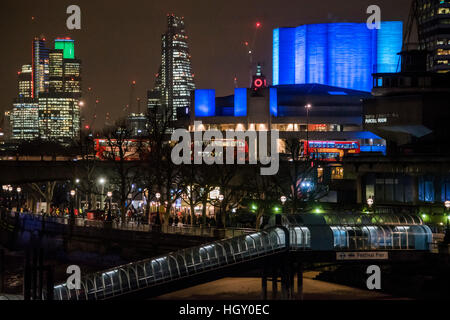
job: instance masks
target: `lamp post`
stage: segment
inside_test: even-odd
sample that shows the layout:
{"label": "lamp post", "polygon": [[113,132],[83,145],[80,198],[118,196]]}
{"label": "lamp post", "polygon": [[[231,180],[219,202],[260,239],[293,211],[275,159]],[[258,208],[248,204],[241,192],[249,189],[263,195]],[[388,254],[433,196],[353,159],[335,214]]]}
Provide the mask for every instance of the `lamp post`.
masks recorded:
{"label": "lamp post", "polygon": [[[80,202],[81,198],[82,197],[78,195],[78,192],[76,195],[75,203],[78,210],[80,211],[81,206]],[[80,183],[80,179],[76,178],[78,179],[75,179],[76,190],[79,191],[80,191],[78,186]]]}
{"label": "lamp post", "polygon": [[76,193],[76,191],[75,190],[71,190],[70,193],[71,198],[70,205],[70,222],[72,223],[75,217],[74,214],[74,200]]}
{"label": "lamp post", "polygon": [[7,207],[6,193],[8,189],[8,186],[4,185],[2,186],[3,194],[3,201],[2,205],[5,207]]}
{"label": "lamp post", "polygon": [[100,183],[102,187],[101,191],[100,204],[100,209],[101,211],[104,206],[104,201],[103,197],[104,193],[104,187],[106,182],[105,178],[101,178],[99,179],[99,183]]}
{"label": "lamp post", "polygon": [[107,217],[107,221],[112,221],[111,209],[112,205],[112,198],[113,194],[110,190],[107,194],[107,196],[109,199],[109,204]]}
{"label": "lamp post", "polygon": [[307,127],[306,136],[307,134],[306,155],[308,158],[309,154],[309,122],[309,112],[312,107],[311,104],[307,104],[305,107],[307,115]]}
{"label": "lamp post", "polygon": [[159,203],[161,196],[161,194],[160,193],[156,193],[156,195],[155,195],[157,199],[157,214],[155,223],[156,225],[160,225],[161,224],[160,217],[160,201]]}
{"label": "lamp post", "polygon": [[222,208],[224,197],[221,193],[218,197],[218,199],[220,203],[220,207],[219,216],[220,214],[218,221],[217,220],[217,225],[219,229],[223,227],[222,220]]}
{"label": "lamp post", "polygon": [[12,210],[13,197],[12,193],[13,191],[13,187],[9,185],[8,187],[9,197],[9,210]]}
{"label": "lamp post", "polygon": [[22,190],[21,187],[17,187],[17,209],[20,213],[21,209],[21,194]]}

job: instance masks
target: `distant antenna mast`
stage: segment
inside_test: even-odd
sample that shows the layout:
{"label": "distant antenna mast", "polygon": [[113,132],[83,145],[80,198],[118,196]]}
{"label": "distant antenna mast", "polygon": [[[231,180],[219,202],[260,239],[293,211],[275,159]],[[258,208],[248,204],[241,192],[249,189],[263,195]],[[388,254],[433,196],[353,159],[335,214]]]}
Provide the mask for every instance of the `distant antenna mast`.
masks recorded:
{"label": "distant antenna mast", "polygon": [[130,88],[130,92],[129,101],[128,110],[126,112],[128,116],[131,111],[133,106],[134,98],[135,89],[136,85],[136,81],[133,80],[131,83]]}

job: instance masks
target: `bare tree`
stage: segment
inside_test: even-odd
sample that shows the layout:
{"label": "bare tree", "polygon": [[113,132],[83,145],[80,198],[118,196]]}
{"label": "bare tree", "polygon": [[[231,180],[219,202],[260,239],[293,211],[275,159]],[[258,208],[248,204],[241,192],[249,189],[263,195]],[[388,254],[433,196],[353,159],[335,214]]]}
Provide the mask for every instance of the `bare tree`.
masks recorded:
{"label": "bare tree", "polygon": [[44,185],[40,185],[37,183],[31,183],[30,186],[32,189],[34,191],[41,197],[45,199],[46,203],[46,213],[49,214],[54,194],[55,186],[56,188],[57,182],[55,181],[51,182],[48,182]]}
{"label": "bare tree", "polygon": [[128,195],[132,193],[134,183],[138,182],[139,172],[138,161],[134,161],[137,157],[141,157],[138,153],[139,149],[137,147],[130,139],[132,136],[131,131],[124,120],[117,122],[115,126],[106,130],[104,134],[107,147],[103,152],[102,156],[105,160],[113,165],[113,176],[111,180],[114,185],[118,187],[118,191],[119,197],[122,223],[126,222],[126,213],[132,202],[128,200]]}
{"label": "bare tree", "polygon": [[309,158],[302,157],[302,142],[298,139],[293,138],[286,141],[286,148],[288,157],[280,167],[280,171],[276,177],[277,184],[283,194],[290,197],[291,205],[291,212],[296,213],[299,208],[301,202],[306,202],[320,199],[328,193],[328,187],[320,183],[317,178],[318,168],[322,161],[307,159]]}
{"label": "bare tree", "polygon": [[164,224],[168,225],[172,204],[176,202],[182,195],[184,191],[180,187],[182,183],[181,167],[174,164],[171,159],[172,150],[174,146],[170,140],[170,132],[173,127],[172,112],[161,113],[159,108],[155,107],[153,112],[149,112],[147,126],[149,134],[149,152],[143,157],[145,160],[145,178],[147,186],[147,190],[152,190],[154,194],[161,193],[161,200],[165,205]]}
{"label": "bare tree", "polygon": [[261,226],[260,221],[262,217],[269,214],[274,203],[280,198],[281,190],[276,182],[276,178],[274,176],[262,175],[260,173],[260,166],[259,165],[255,166],[252,166],[246,175],[245,184],[245,190],[247,190],[246,196],[251,199],[255,201],[257,205],[256,214],[256,226],[257,230]]}

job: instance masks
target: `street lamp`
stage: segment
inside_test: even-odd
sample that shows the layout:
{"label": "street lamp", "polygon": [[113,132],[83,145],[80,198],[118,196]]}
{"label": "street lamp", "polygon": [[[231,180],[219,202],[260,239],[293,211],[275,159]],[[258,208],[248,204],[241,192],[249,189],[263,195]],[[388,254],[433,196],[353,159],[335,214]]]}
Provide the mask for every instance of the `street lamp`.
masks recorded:
{"label": "street lamp", "polygon": [[71,203],[70,214],[70,218],[71,220],[74,219],[74,198],[76,194],[76,191],[75,190],[71,190],[70,193],[71,198],[70,205]]}
{"label": "street lamp", "polygon": [[110,190],[107,194],[107,196],[109,199],[109,206],[108,210],[107,221],[111,221],[112,219],[111,212],[112,202],[112,198],[113,194]]}
{"label": "street lamp", "polygon": [[219,229],[222,228],[222,204],[224,199],[224,195],[220,194],[218,197],[218,199],[220,202],[220,206],[219,219],[217,219],[218,221],[217,220],[217,225]]}
{"label": "street lamp", "polygon": [[101,211],[104,206],[104,201],[103,197],[104,193],[104,186],[106,182],[106,179],[102,177],[102,178],[99,179],[99,183],[100,183],[102,187],[101,192],[100,205],[100,209]]}
{"label": "street lamp", "polygon": [[308,157],[309,145],[309,112],[312,107],[311,104],[307,104],[305,107],[307,115],[307,130],[306,134],[307,134],[306,154]]}
{"label": "street lamp", "polygon": [[156,195],[155,195],[157,199],[157,213],[156,222],[155,220],[156,224],[156,225],[160,225],[160,203],[159,201],[161,197],[161,194],[160,193],[156,193]]}
{"label": "street lamp", "polygon": [[21,194],[22,190],[21,187],[17,187],[16,192],[17,190],[17,208],[18,212],[20,212],[21,206]]}

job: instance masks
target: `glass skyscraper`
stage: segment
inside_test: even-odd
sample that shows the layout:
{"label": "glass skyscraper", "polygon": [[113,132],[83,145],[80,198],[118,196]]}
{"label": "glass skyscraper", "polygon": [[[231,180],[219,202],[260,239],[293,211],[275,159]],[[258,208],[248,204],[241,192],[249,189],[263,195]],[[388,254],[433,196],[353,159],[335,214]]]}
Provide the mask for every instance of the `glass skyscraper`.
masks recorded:
{"label": "glass skyscraper", "polygon": [[51,140],[67,143],[79,136],[80,128],[80,119],[79,98],[71,93],[42,93],[39,98],[39,129],[40,137],[45,140]]}
{"label": "glass skyscraper", "polygon": [[415,4],[417,13],[420,49],[425,49],[429,51],[428,70],[444,73],[450,72],[450,0],[415,0]]}
{"label": "glass skyscraper", "polygon": [[46,40],[36,38],[33,42],[33,50],[32,65],[24,65],[19,73],[18,86],[19,92],[10,115],[10,120],[12,131],[12,141],[43,139],[56,141],[67,144],[78,137],[80,130],[80,109],[79,105],[81,97],[81,62],[75,58],[75,52],[74,41],[68,38],[56,39],[54,49],[45,48]]}
{"label": "glass skyscraper", "polygon": [[157,76],[155,88],[149,92],[149,108],[155,107],[158,104],[157,99],[159,94],[159,102],[166,116],[170,114],[173,120],[177,120],[177,109],[182,107],[187,108],[191,106],[191,96],[192,92],[195,88],[194,79],[191,66],[191,58],[188,47],[188,37],[185,30],[184,19],[173,15],[167,15],[168,29],[166,33],[162,35],[162,54],[161,67]]}
{"label": "glass skyscraper", "polygon": [[32,65],[23,65],[21,71],[18,72],[18,83],[19,97],[26,98],[31,98],[32,96]]}
{"label": "glass skyscraper", "polygon": [[75,52],[74,41],[68,37],[63,39],[56,39],[54,49],[49,50],[49,88],[46,93],[41,93],[39,97],[39,126],[40,138],[45,139],[68,143],[79,136],[80,130],[80,109],[79,105],[81,97],[81,62],[75,58]]}
{"label": "glass skyscraper", "polygon": [[33,140],[39,138],[39,106],[35,99],[29,98],[19,98],[15,103],[10,115],[11,138],[13,141],[24,140]]}
{"label": "glass skyscraper", "polygon": [[46,46],[46,38],[35,38],[33,42],[32,55],[32,98],[38,98],[41,92],[46,92],[48,88],[49,61],[49,50]]}

